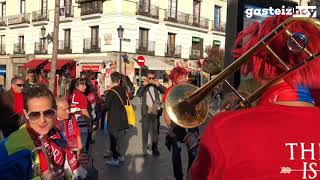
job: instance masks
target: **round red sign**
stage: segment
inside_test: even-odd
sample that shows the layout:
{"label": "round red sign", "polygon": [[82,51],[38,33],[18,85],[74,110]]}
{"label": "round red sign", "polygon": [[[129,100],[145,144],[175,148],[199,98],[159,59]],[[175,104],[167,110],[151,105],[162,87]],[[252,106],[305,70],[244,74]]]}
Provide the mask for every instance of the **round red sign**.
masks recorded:
{"label": "round red sign", "polygon": [[137,63],[140,67],[143,66],[144,66],[145,62],[145,58],[142,56],[138,56],[137,59]]}

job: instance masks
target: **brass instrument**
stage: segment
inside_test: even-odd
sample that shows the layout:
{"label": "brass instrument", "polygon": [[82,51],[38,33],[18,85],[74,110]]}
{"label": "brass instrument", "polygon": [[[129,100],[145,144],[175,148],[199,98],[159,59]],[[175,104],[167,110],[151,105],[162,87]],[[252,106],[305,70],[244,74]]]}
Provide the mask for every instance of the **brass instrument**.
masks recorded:
{"label": "brass instrument", "polygon": [[[224,81],[240,99],[239,103],[234,109],[248,107],[254,101],[267,89],[274,83],[276,82],[287,74],[300,68],[307,63],[320,55],[320,52],[312,53],[306,47],[308,40],[302,33],[291,32],[287,27],[294,21],[302,21],[310,23],[320,30],[320,22],[314,18],[303,18],[291,17],[279,25],[271,32],[245,53],[237,59],[223,71],[218,74],[217,77],[211,80],[201,87],[197,89],[197,87],[187,83],[175,85],[168,94],[165,104],[166,111],[173,122],[178,125],[185,128],[192,128],[200,126],[205,120],[208,114],[208,104],[204,99],[211,90]],[[277,60],[282,65],[284,72],[279,76],[268,83],[260,87],[252,94],[245,98],[226,80],[230,75],[240,68],[242,64],[254,54],[258,49],[263,47],[266,48]],[[280,31],[285,33],[289,37],[288,40],[287,45],[290,50],[297,53],[302,51],[310,56],[303,63],[290,67],[276,54],[268,44]]]}
{"label": "brass instrument", "polygon": [[[44,153],[45,159],[47,163],[48,167],[49,170],[52,175],[56,174],[57,172],[54,167],[50,158],[52,155],[52,153],[49,153],[46,147],[45,146],[45,138],[42,134],[41,136],[40,134],[39,139],[41,143],[41,146],[37,147],[32,150],[32,153],[36,152],[37,153],[38,151],[42,151]],[[36,170],[35,164],[33,162],[32,169],[36,172],[38,173],[36,174],[40,174],[41,173],[37,171],[39,170]]]}

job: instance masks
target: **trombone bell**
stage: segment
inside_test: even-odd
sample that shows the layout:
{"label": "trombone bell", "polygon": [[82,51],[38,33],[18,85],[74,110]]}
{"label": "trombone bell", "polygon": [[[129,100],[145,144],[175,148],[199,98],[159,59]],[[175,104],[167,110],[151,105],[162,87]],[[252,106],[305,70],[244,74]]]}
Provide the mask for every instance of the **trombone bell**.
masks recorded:
{"label": "trombone bell", "polygon": [[200,126],[205,120],[208,114],[209,107],[207,101],[204,99],[197,104],[193,104],[192,102],[187,101],[187,100],[192,93],[197,89],[199,88],[191,84],[183,83],[177,85],[169,91],[166,101],[165,106],[167,112],[172,121],[173,121],[178,125],[182,127],[188,128],[192,128]]}

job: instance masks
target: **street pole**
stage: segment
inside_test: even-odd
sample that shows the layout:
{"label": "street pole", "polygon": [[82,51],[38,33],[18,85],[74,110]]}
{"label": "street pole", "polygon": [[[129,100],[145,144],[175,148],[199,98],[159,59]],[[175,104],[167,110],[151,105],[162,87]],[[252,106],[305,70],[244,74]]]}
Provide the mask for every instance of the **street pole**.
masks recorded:
{"label": "street pole", "polygon": [[56,66],[58,45],[59,20],[60,0],[55,0],[54,17],[54,21],[53,38],[53,46],[51,63],[51,67],[49,83],[49,89],[53,92],[54,92],[54,88],[55,84],[54,84],[56,76]]}
{"label": "street pole", "polygon": [[141,85],[142,78],[141,75],[141,70],[142,72],[141,67],[140,65],[139,68],[139,88]]}
{"label": "street pole", "polygon": [[120,37],[119,39],[120,43],[120,48],[119,59],[119,63],[120,69],[119,67],[119,72],[122,73],[122,59],[121,55],[122,51],[122,38]]}

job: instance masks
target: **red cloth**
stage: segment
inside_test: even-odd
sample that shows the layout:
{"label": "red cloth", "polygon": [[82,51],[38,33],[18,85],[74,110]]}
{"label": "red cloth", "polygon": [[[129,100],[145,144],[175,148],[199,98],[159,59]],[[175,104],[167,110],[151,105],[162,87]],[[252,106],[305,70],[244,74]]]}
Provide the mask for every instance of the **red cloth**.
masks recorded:
{"label": "red cloth", "polygon": [[[312,176],[314,175],[312,171],[304,171],[304,162],[308,170],[312,170],[310,166],[314,169],[320,169],[320,164],[318,163],[320,147],[318,144],[320,137],[319,128],[320,130],[320,108],[286,106],[269,103],[244,110],[231,111],[220,113],[213,118],[208,124],[201,138],[201,142],[199,146],[197,159],[193,162],[193,166],[191,170],[192,180],[237,180],[288,179],[303,179],[304,174]],[[305,143],[303,148],[310,149],[312,145],[309,143],[315,143],[314,150],[315,160],[312,159],[310,152],[304,152],[305,159],[301,158],[303,146],[301,143]],[[283,167],[301,170],[301,172],[279,173],[288,169],[280,169]],[[311,161],[316,164],[311,165]],[[320,177],[318,173],[317,177]]]}
{"label": "red cloth", "polygon": [[93,104],[97,101],[96,100],[95,96],[93,92],[92,92],[90,93],[89,93],[87,97],[89,102],[91,103],[89,104]]}
{"label": "red cloth", "polygon": [[14,99],[14,106],[13,110],[14,112],[20,114],[18,115],[23,115],[24,102],[23,98],[23,94],[21,93],[17,93],[12,89],[11,89],[13,93]]}
{"label": "red cloth", "polygon": [[74,108],[87,109],[88,105],[88,101],[86,96],[80,91],[76,89],[70,97],[69,102],[71,102],[70,107],[70,108]]}
{"label": "red cloth", "polygon": [[80,135],[80,130],[77,123],[76,119],[74,115],[70,115],[70,118],[65,120],[61,120],[63,121],[63,127],[60,126],[62,126],[59,120],[56,120],[56,125],[59,129],[64,135],[68,143],[69,149],[78,148],[78,144],[77,137],[81,136]]}
{"label": "red cloth", "polygon": [[174,86],[173,85],[167,88],[162,96],[162,102],[165,103],[166,98],[169,92]]}

